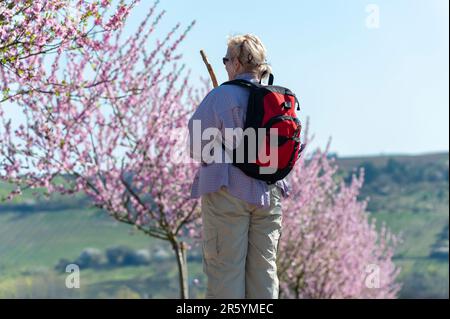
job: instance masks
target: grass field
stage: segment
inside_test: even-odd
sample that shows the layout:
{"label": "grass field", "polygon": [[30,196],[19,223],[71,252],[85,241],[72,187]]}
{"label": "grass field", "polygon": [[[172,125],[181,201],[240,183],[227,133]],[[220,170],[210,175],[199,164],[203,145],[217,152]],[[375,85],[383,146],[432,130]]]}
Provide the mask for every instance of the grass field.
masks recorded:
{"label": "grass field", "polygon": [[[41,212],[24,215],[3,211],[0,216],[0,298],[18,297],[51,298],[63,297],[86,298],[157,298],[178,297],[177,274],[176,264],[170,247],[167,243],[147,237],[129,226],[117,222],[105,214],[92,209],[69,209],[58,212]],[[151,249],[158,246],[170,253],[168,260],[156,261],[149,266],[121,267],[102,269],[81,269],[80,277],[81,289],[65,289],[65,279],[68,273],[59,273],[53,269],[60,258],[75,259],[84,248],[93,247],[103,250],[116,245],[123,245],[136,249]],[[201,297],[203,280],[200,262],[193,262],[189,264],[190,278],[197,278],[201,281],[199,286],[191,285],[191,297]]]}
{"label": "grass field", "polygon": [[[399,279],[403,286],[400,296],[402,298],[448,298],[449,272],[448,253],[446,258],[444,257],[434,258],[430,256],[434,245],[438,242],[443,230],[449,221],[448,211],[442,210],[426,214],[406,212],[381,212],[376,214],[377,221],[385,221],[392,231],[396,233],[401,233],[403,241],[399,246],[395,258],[395,262],[402,270],[400,274]],[[448,234],[447,236],[447,249],[448,247]]]}

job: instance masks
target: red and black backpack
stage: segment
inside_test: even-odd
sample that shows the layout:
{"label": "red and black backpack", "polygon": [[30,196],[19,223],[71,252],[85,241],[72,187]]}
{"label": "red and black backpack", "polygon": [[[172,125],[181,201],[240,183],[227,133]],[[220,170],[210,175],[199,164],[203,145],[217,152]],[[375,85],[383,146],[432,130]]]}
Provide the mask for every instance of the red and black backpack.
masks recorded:
{"label": "red and black backpack", "polygon": [[[234,80],[222,83],[221,85],[237,85],[248,88],[250,92],[244,127],[244,131],[248,128],[253,128],[256,133],[256,141],[262,141],[260,144],[256,143],[256,161],[249,161],[248,152],[248,140],[245,136],[238,147],[231,152],[225,148],[225,146],[222,142],[222,148],[232,156],[232,164],[240,169],[247,175],[254,178],[265,181],[269,184],[272,184],[288,175],[299,158],[306,144],[301,143],[300,136],[302,127],[295,110],[295,106],[300,110],[299,102],[295,94],[289,89],[279,86],[272,85],[274,77],[270,74],[269,81],[269,85],[266,86],[241,79]],[[276,166],[272,166],[267,163],[260,161],[264,148],[260,147],[265,143],[266,156],[270,156],[271,152],[278,152],[278,160]],[[270,128],[278,128],[278,141],[275,147],[270,148]],[[243,147],[244,161],[242,159],[238,162],[236,157],[237,149]],[[261,167],[271,167],[274,173],[261,173]],[[265,136],[259,139],[260,132],[264,132]],[[263,128],[263,130],[258,130],[258,128]]]}

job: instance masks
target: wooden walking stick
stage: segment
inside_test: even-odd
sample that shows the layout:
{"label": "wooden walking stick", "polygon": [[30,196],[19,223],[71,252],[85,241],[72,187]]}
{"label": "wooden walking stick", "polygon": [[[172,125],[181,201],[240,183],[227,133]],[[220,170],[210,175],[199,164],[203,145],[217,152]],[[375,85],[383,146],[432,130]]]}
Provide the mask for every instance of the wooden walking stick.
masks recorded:
{"label": "wooden walking stick", "polygon": [[211,78],[213,85],[214,88],[218,87],[218,83],[214,72],[211,65],[210,65],[206,56],[206,55],[203,50],[200,50],[200,53],[207,68]]}

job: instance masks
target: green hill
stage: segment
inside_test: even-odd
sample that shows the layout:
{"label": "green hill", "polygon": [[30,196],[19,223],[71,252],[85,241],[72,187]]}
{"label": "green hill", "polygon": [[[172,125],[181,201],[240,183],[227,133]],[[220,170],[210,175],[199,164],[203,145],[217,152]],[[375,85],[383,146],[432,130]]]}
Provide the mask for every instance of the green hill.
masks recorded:
{"label": "green hill", "polygon": [[365,183],[361,192],[360,198],[369,198],[368,211],[377,219],[379,223],[384,222],[396,233],[401,234],[403,241],[399,247],[395,259],[396,263],[403,269],[399,278],[403,285],[400,295],[401,298],[449,298],[449,265],[448,261],[449,243],[449,153],[437,153],[412,156],[381,156],[353,158],[337,158],[337,162],[340,168],[339,175],[348,180],[354,170],[362,166],[365,170]]}

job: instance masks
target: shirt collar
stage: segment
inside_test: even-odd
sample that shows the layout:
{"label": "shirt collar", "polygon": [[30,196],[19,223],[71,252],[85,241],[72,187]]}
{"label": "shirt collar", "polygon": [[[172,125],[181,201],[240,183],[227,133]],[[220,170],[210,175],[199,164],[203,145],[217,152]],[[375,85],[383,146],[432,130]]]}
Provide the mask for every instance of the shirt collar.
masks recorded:
{"label": "shirt collar", "polygon": [[256,76],[252,73],[241,73],[235,77],[235,79],[239,79],[248,80],[252,82],[259,82],[259,81]]}

